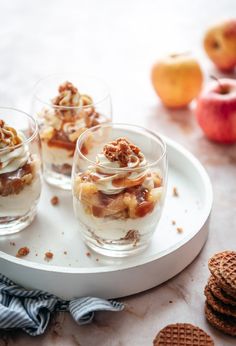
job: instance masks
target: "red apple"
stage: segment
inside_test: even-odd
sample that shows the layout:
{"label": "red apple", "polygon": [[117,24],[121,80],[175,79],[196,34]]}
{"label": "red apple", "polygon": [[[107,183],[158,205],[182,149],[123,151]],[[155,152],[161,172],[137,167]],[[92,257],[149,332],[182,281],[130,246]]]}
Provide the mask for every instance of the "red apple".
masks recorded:
{"label": "red apple", "polygon": [[231,19],[233,20],[228,20],[217,24],[209,29],[206,33],[204,39],[204,46],[205,50],[209,57],[215,64],[219,69],[225,71],[229,71],[233,70],[236,66],[236,19]]}
{"label": "red apple", "polygon": [[212,140],[223,143],[231,143],[236,142],[236,80],[227,78],[223,78],[209,84],[209,85],[206,89],[202,91],[197,101],[197,106],[195,112],[198,122],[200,126],[203,130],[207,137]]}

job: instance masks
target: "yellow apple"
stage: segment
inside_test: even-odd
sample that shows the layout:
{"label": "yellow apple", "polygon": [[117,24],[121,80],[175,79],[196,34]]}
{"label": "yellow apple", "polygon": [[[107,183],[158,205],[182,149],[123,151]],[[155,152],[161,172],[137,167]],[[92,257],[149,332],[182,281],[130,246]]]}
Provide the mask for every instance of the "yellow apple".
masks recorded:
{"label": "yellow apple", "polygon": [[203,75],[200,66],[196,60],[192,57],[187,54],[172,54],[156,62],[152,69],[151,76],[152,82],[155,90],[165,106],[172,108],[179,108],[187,106],[199,93],[201,89],[203,80]]}
{"label": "yellow apple", "polygon": [[234,69],[236,65],[236,20],[228,20],[215,25],[208,30],[205,35],[204,40],[204,46],[205,50],[209,57],[217,67],[221,70],[230,71]]}

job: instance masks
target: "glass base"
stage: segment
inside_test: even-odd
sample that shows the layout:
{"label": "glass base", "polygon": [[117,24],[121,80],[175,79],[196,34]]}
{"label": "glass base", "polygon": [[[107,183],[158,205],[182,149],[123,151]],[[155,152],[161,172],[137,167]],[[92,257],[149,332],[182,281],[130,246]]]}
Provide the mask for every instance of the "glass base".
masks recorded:
{"label": "glass base", "polygon": [[44,167],[44,178],[46,182],[50,185],[57,187],[64,190],[71,190],[71,178],[70,176],[55,172],[48,168]]}
{"label": "glass base", "polygon": [[119,258],[132,256],[138,254],[142,252],[146,249],[149,244],[151,239],[152,233],[146,234],[140,238],[137,242],[124,240],[125,241],[117,240],[105,240],[102,238],[93,235],[94,233],[89,230],[85,229],[85,226],[80,226],[83,227],[82,234],[83,239],[85,243],[90,249],[99,254],[104,256],[113,257]]}
{"label": "glass base", "polygon": [[20,232],[32,223],[36,215],[37,210],[36,209],[36,202],[35,205],[31,208],[29,212],[22,216],[1,217],[0,218],[0,236],[4,236]]}

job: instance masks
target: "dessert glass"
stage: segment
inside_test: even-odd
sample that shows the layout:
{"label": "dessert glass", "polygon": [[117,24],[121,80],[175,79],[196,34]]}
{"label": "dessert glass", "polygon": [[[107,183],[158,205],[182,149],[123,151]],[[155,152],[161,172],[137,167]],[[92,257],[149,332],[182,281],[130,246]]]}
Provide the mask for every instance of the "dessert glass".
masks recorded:
{"label": "dessert glass", "polygon": [[64,74],[62,73],[49,76],[39,81],[35,88],[32,107],[33,114],[37,115],[37,119],[39,126],[39,130],[42,146],[42,155],[44,171],[44,178],[50,184],[67,190],[71,190],[71,175],[74,151],[76,146],[76,142],[80,134],[88,128],[111,120],[112,112],[110,95],[107,86],[100,80],[90,76],[80,75],[75,73],[71,74],[70,73]]}
{"label": "dessert glass", "polygon": [[33,117],[21,111],[11,108],[2,107],[0,110],[0,235],[6,235],[17,232],[23,229],[31,223],[35,217],[37,204],[40,196],[41,188],[40,142],[37,123]]}
{"label": "dessert glass", "polygon": [[93,250],[103,255],[115,257],[125,257],[142,251],[149,243],[161,216],[166,191],[167,167],[166,146],[160,136],[142,127],[124,124],[103,124],[87,130],[78,138],[74,159],[72,178],[72,187],[74,211],[80,225],[80,230],[85,243]]}

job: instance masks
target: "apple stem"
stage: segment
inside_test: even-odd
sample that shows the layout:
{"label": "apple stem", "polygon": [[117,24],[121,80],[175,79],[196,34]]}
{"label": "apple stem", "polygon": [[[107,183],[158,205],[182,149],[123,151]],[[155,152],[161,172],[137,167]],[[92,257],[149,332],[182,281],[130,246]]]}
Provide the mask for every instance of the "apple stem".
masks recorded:
{"label": "apple stem", "polygon": [[219,86],[220,90],[221,95],[222,94],[226,94],[228,93],[228,89],[224,87],[221,83],[220,79],[213,75],[210,75],[210,79],[211,78],[217,82]]}
{"label": "apple stem", "polygon": [[186,51],[184,52],[178,53],[174,53],[170,54],[170,57],[174,58],[179,56],[186,55],[190,55],[191,53],[191,51]]}

